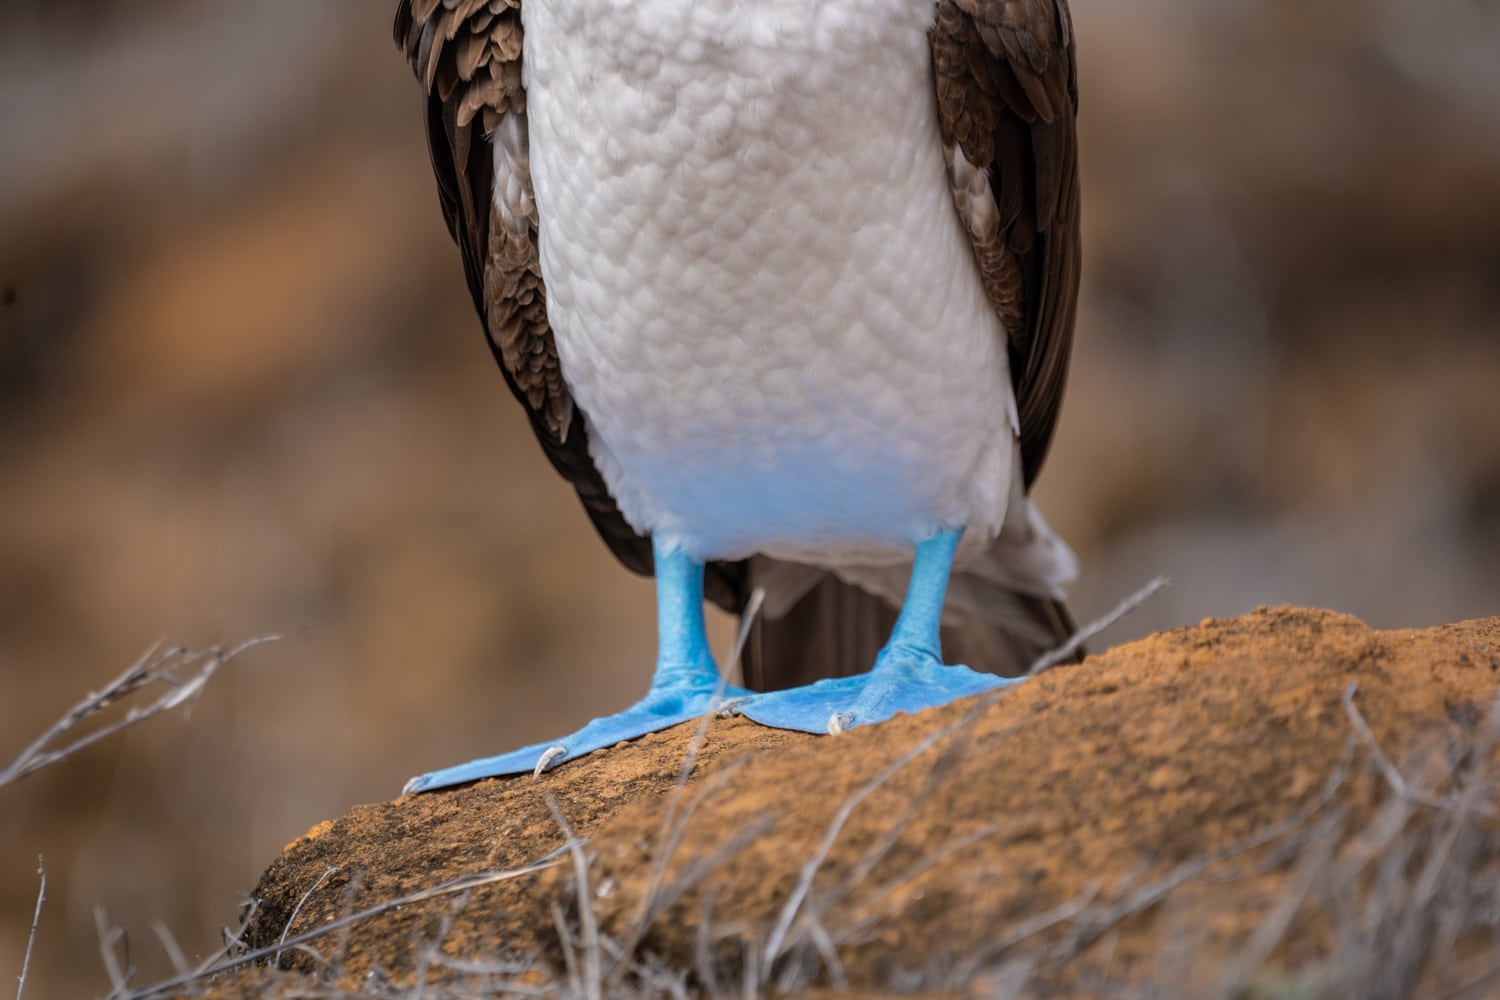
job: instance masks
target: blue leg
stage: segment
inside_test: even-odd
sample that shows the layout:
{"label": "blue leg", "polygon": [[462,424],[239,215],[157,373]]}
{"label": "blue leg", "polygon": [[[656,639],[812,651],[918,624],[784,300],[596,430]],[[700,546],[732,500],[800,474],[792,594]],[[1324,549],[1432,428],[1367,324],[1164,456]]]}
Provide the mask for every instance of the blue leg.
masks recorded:
{"label": "blue leg", "polygon": [[838,733],[858,725],[882,721],[902,712],[913,712],[992,689],[1009,682],[1005,679],[942,663],[940,644],[941,614],[954,556],[962,531],[945,531],[918,545],[905,602],[889,640],[869,674],[821,681],[804,687],[750,697],[736,702],[733,710],[767,726],[816,733]]}
{"label": "blue leg", "polygon": [[537,775],[551,767],[599,749],[682,723],[718,709],[721,699],[748,695],[747,690],[724,687],[707,643],[703,610],[703,566],[681,552],[654,545],[657,588],[659,643],[658,658],[651,686],[645,697],[621,713],[594,720],[577,732],[558,741],[532,745],[495,757],[482,759],[413,778],[403,792],[413,793],[499,776],[531,772]]}

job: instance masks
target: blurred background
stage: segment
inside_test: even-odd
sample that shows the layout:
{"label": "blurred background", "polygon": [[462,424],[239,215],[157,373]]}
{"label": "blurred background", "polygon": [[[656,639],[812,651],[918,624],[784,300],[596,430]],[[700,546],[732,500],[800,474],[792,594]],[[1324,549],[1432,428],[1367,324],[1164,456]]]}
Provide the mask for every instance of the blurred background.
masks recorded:
{"label": "blurred background", "polygon": [[[152,925],[169,926],[191,955],[209,950],[280,845],[355,803],[392,797],[414,772],[546,738],[635,697],[651,670],[653,590],[615,565],[541,455],[489,358],[435,202],[414,83],[388,36],[391,4],[359,0],[7,0],[0,81],[0,761],[159,638],[200,645],[282,634],[222,672],[191,712],[160,719],[0,791],[0,973],[18,973],[35,894],[35,854],[46,854],[50,881],[29,997],[85,996],[106,991],[95,943],[94,906],[127,929],[143,977],[168,971]],[[1072,0],[1080,43],[1086,228],[1085,283],[1071,394],[1038,496],[1085,566],[1073,608],[1087,620],[1159,572],[1175,586],[1111,632],[1108,642],[1273,602],[1333,606],[1380,626],[1419,626],[1500,612],[1500,11],[1490,0]]]}

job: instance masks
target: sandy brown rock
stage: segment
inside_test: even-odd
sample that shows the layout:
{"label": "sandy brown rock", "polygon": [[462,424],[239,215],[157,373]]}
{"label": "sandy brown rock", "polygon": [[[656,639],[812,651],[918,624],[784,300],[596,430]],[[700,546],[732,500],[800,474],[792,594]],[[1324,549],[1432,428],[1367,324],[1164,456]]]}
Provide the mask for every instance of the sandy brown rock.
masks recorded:
{"label": "sandy brown rock", "polygon": [[[1410,875],[1431,871],[1431,885],[1482,894],[1493,891],[1494,823],[1443,800],[1486,770],[1485,726],[1500,678],[1500,618],[1421,631],[1379,632],[1332,612],[1265,608],[1247,616],[1166,632],[1049,673],[987,700],[970,701],[832,738],[769,731],[739,720],[682,727],[565,765],[540,780],[512,779],[358,808],[293,843],[262,877],[249,943],[264,946],[357,911],[473,874],[526,868],[567,843],[548,799],[581,839],[589,863],[583,912],[572,857],[536,873],[402,906],[312,943],[321,958],[289,949],[281,965],[351,985],[439,974],[437,955],[496,963],[536,955],[525,976],[535,984],[555,980],[582,953],[590,913],[604,936],[632,957],[722,985],[742,982],[745,963],[794,992],[818,985],[901,992],[948,990],[1067,996],[1149,982],[1191,996],[1335,974],[1356,951],[1384,990],[1444,976],[1449,989],[1494,955],[1493,922],[1469,916],[1451,934],[1421,921],[1395,928]],[[1376,743],[1435,804],[1402,803],[1344,705],[1349,686]],[[1374,967],[1404,947],[1412,952],[1394,971]],[[1437,973],[1421,969],[1428,953],[1452,956]],[[1354,905],[1384,892],[1385,910]]]}

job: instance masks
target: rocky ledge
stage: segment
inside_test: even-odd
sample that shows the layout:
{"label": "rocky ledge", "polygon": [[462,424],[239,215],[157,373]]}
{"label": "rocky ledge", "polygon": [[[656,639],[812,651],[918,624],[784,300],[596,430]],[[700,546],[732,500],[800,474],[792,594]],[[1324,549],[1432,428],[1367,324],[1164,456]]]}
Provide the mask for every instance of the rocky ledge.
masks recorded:
{"label": "rocky ledge", "polygon": [[1377,631],[1335,612],[1280,608],[1156,634],[988,696],[830,738],[773,731],[734,719],[687,725],[564,765],[540,779],[513,778],[356,808],[290,844],[262,877],[242,941],[254,961],[197,986],[212,996],[805,995],[829,990],[933,996],[1485,996],[1495,988],[1500,959],[1499,828],[1492,770],[1500,679],[1500,617],[1420,631]]}

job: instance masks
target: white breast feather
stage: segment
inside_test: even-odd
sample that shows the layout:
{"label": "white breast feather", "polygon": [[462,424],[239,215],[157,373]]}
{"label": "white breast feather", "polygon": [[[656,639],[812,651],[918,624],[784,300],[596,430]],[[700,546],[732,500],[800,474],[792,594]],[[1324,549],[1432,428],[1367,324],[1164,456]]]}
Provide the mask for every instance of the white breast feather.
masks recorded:
{"label": "white breast feather", "polygon": [[[524,6],[531,173],[540,220],[541,260],[563,373],[589,424],[594,458],[628,522],[706,559],[765,553],[827,564],[908,559],[913,543],[945,527],[968,527],[967,544],[983,546],[1001,529],[1018,464],[1013,400],[1001,325],[987,302],[950,189],[933,101],[927,37],[931,0],[541,0]],[[513,142],[496,144],[496,157],[515,154]]]}

